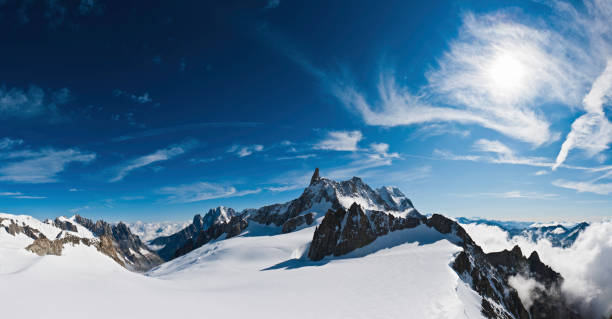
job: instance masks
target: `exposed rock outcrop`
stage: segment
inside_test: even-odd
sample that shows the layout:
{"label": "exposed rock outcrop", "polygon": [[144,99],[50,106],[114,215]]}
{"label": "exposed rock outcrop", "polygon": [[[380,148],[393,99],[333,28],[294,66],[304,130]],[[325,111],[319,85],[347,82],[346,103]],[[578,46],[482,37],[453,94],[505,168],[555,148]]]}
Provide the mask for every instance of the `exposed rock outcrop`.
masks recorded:
{"label": "exposed rock outcrop", "polygon": [[[437,213],[428,218],[423,216],[402,218],[382,212],[364,210],[355,203],[347,210],[341,209],[328,211],[315,231],[308,255],[310,259],[316,261],[328,256],[341,256],[372,243],[376,238],[397,230],[416,227],[423,224],[443,234],[448,234],[447,239],[463,248],[452,264],[453,268],[463,280],[469,283],[482,297],[482,313],[489,318],[517,319],[540,318],[575,319],[581,318],[569,305],[560,290],[563,279],[559,274],[541,262],[535,251],[529,258],[524,257],[518,245],[512,250],[485,254],[469,235],[458,223]],[[510,284],[510,278],[519,275],[536,280],[543,288],[536,291],[533,304],[527,310],[517,292]]]}
{"label": "exposed rock outcrop", "polygon": [[287,233],[295,231],[297,228],[303,225],[307,225],[309,226],[313,224],[314,222],[314,213],[310,212],[309,213],[291,218],[284,223],[282,229],[282,233]]}
{"label": "exposed rock outcrop", "polygon": [[[98,238],[105,237],[111,241],[114,248],[115,254],[119,259],[125,261],[121,264],[129,269],[137,271],[146,271],[164,262],[158,255],[144,244],[137,235],[133,234],[127,226],[123,222],[113,225],[101,220],[96,221],[95,223],[91,220],[78,215],[75,215],[75,221],[89,230]],[[110,251],[107,246],[106,250]]]}
{"label": "exposed rock outcrop", "polygon": [[61,256],[64,248],[66,244],[77,245],[81,244],[88,246],[94,246],[97,250],[110,257],[123,267],[126,266],[122,258],[120,258],[116,251],[112,240],[107,236],[103,235],[96,239],[83,238],[71,235],[67,235],[65,236],[54,240],[50,240],[44,237],[36,239],[33,243],[26,247],[26,250],[30,251],[40,256],[51,255]]}
{"label": "exposed rock outcrop", "polygon": [[[18,234],[22,233],[31,238],[35,240],[39,238],[46,238],[40,231],[29,226],[24,224],[22,225],[17,224],[14,220],[0,218],[0,229],[4,228],[8,233],[14,236]],[[8,223],[8,225],[4,224]]]}
{"label": "exposed rock outcrop", "polygon": [[173,259],[190,252],[213,240],[217,239],[225,234],[225,238],[230,238],[238,235],[247,228],[248,224],[247,220],[241,216],[232,216],[229,221],[225,222],[214,223],[214,224],[204,230],[200,231],[194,240],[190,239],[174,253]]}
{"label": "exposed rock outcrop", "polygon": [[[229,222],[231,218],[238,214],[231,208],[221,206],[210,210],[203,218],[199,213],[195,215],[191,224],[185,228],[178,232],[169,236],[164,236],[156,238],[148,243],[157,246],[162,246],[162,248],[157,251],[158,255],[165,260],[170,260],[174,258],[178,255],[182,255],[190,250],[186,248],[194,244],[199,234],[203,231],[218,223],[225,223]],[[177,253],[180,248],[181,252]]]}
{"label": "exposed rock outcrop", "polygon": [[59,219],[61,218],[56,218],[53,222],[54,225],[59,228],[63,230],[74,232],[76,232],[78,231],[76,225],[72,224],[70,221]]}
{"label": "exposed rock outcrop", "polygon": [[377,237],[385,235],[393,231],[416,227],[425,222],[426,218],[424,216],[414,217],[397,217],[391,214],[378,211],[372,211],[364,212],[360,205],[355,203],[346,211],[342,208],[335,210],[329,210],[326,214],[321,223],[315,230],[308,254],[309,259],[316,261],[320,260],[329,255],[340,256],[367,245],[374,241]]}

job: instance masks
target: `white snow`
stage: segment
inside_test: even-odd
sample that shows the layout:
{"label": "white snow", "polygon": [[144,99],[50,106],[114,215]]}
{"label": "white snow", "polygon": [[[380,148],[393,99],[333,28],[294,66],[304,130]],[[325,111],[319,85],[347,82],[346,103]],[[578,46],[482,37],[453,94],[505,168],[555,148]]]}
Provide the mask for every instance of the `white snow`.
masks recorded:
{"label": "white snow", "polygon": [[51,224],[44,223],[33,217],[28,215],[15,215],[3,213],[0,213],[0,218],[13,220],[14,222],[20,226],[28,225],[29,226],[40,231],[46,238],[54,239],[62,230],[58,228]]}
{"label": "white snow", "polygon": [[242,236],[212,242],[184,256],[165,264],[144,275],[130,272],[93,248],[80,245],[66,247],[62,256],[37,256],[22,249],[32,240],[23,236],[14,237],[0,230],[0,300],[12,306],[3,308],[3,316],[26,318],[172,318],[201,316],[231,318],[340,318],[344,317],[367,318],[480,318],[480,297],[460,280],[449,264],[460,249],[436,232],[424,226],[395,232],[378,239],[373,243],[342,258],[328,258],[316,263],[303,259],[314,231],[314,226],[288,234],[278,235],[278,227],[254,225]]}

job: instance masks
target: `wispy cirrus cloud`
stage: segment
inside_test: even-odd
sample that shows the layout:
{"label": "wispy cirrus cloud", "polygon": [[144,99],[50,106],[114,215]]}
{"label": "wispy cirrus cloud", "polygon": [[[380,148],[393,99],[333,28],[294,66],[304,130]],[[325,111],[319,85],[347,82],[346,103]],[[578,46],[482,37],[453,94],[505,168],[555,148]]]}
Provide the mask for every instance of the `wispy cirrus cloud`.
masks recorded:
{"label": "wispy cirrus cloud", "polygon": [[158,150],[153,153],[132,159],[121,164],[115,168],[115,174],[108,182],[117,182],[122,180],[133,171],[143,167],[145,167],[158,162],[166,161],[183,154],[188,150],[193,147],[196,142],[194,141],[190,141],[185,143],[171,146],[167,148]]}
{"label": "wispy cirrus cloud", "polygon": [[19,139],[15,139],[7,137],[3,137],[5,138],[0,139],[0,151],[13,148],[15,146],[21,145],[25,142],[23,140]]}
{"label": "wispy cirrus cloud", "polygon": [[562,105],[573,111],[580,106],[586,113],[576,119],[555,160],[538,157],[521,156],[515,153],[492,152],[488,155],[456,155],[441,151],[436,152],[447,159],[481,161],[496,163],[517,164],[553,169],[560,166],[593,172],[598,168],[563,165],[572,149],[582,149],[590,157],[600,162],[606,158],[604,152],[612,141],[612,126],[602,106],[610,101],[612,77],[611,65],[612,49],[612,24],[612,4],[606,1],[586,0],[580,5],[566,1],[547,1],[542,3],[551,9],[545,19],[534,19],[523,12],[506,11],[484,14],[464,14],[458,36],[447,44],[448,49],[439,56],[435,65],[425,72],[426,83],[415,88],[398,80],[390,67],[382,67],[375,81],[377,89],[373,92],[364,89],[346,72],[335,72],[317,67],[280,37],[269,30],[264,30],[264,35],[271,39],[293,61],[322,82],[327,91],[346,107],[359,115],[367,125],[387,127],[406,126],[435,127],[458,124],[481,126],[536,148],[556,142],[561,136],[559,132],[552,129],[556,117],[548,114],[547,105]]}
{"label": "wispy cirrus cloud", "polygon": [[428,138],[436,136],[455,135],[459,136],[463,138],[470,136],[471,132],[470,130],[457,128],[456,126],[449,123],[433,123],[431,124],[425,124],[417,129],[411,136],[411,138],[416,139],[420,139],[424,140]]}
{"label": "wispy cirrus cloud", "polygon": [[45,199],[48,197],[44,196],[37,196],[27,195],[20,192],[0,192],[0,197],[5,197],[17,199]]}
{"label": "wispy cirrus cloud", "polygon": [[344,105],[360,114],[367,124],[377,126],[393,126],[444,123],[474,124],[488,128],[512,138],[538,146],[557,139],[558,134],[550,130],[550,123],[538,108],[543,103],[552,102],[575,103],[586,78],[565,55],[576,56],[571,45],[561,36],[546,29],[540,29],[517,22],[511,16],[504,14],[493,14],[481,16],[466,14],[458,38],[450,42],[449,49],[438,61],[438,66],[425,74],[429,84],[414,90],[397,82],[392,72],[382,72],[378,79],[377,99],[369,99],[348,79],[330,80],[329,76],[325,77],[331,91]]}
{"label": "wispy cirrus cloud", "polygon": [[202,201],[206,200],[223,198],[238,197],[261,192],[260,188],[249,190],[238,190],[233,186],[229,186],[205,182],[198,182],[196,183],[179,185],[177,186],[170,186],[161,188],[157,192],[163,195],[167,195],[167,201],[174,203],[188,203]]}
{"label": "wispy cirrus cloud", "polygon": [[546,168],[551,168],[554,164],[551,160],[543,157],[532,157],[519,155],[513,150],[506,145],[497,140],[479,139],[474,143],[473,147],[475,150],[486,154],[475,154],[459,155],[445,150],[435,149],[433,155],[441,158],[447,160],[483,162],[498,164],[503,164],[522,165]]}
{"label": "wispy cirrus cloud", "polygon": [[127,135],[123,135],[112,139],[113,142],[121,142],[135,139],[158,136],[173,133],[194,130],[205,128],[254,128],[259,127],[264,124],[260,122],[201,122],[199,123],[192,123],[146,130]]}
{"label": "wispy cirrus cloud", "polygon": [[95,153],[83,151],[73,148],[62,150],[57,150],[53,148],[46,148],[36,151],[27,149],[23,150],[12,150],[8,152],[0,153],[0,181],[5,181],[17,183],[49,183],[57,181],[57,175],[66,169],[66,167],[72,163],[89,163],[97,157]]}
{"label": "wispy cirrus cloud", "polygon": [[599,77],[595,80],[590,91],[583,100],[583,108],[587,113],[579,117],[572,123],[571,130],[564,141],[556,159],[554,170],[566,160],[570,151],[575,148],[582,149],[591,157],[607,150],[612,139],[612,124],[607,117],[604,111],[604,105],[612,96],[612,58],[610,58],[605,69]]}
{"label": "wispy cirrus cloud", "polygon": [[587,192],[602,195],[609,195],[612,191],[612,183],[597,183],[593,181],[571,181],[559,179],[552,182],[553,185],[558,187],[575,190],[580,193]]}
{"label": "wispy cirrus cloud", "polygon": [[516,190],[513,191],[504,192],[498,193],[481,193],[481,195],[494,197],[498,198],[513,199],[535,199],[544,200],[553,199],[558,197],[558,195],[553,193],[528,192]]}
{"label": "wispy cirrus cloud", "polygon": [[239,157],[246,157],[251,155],[254,153],[263,151],[264,149],[263,145],[258,144],[248,145],[241,145],[235,144],[230,147],[227,151],[227,153],[231,153],[236,155]]}

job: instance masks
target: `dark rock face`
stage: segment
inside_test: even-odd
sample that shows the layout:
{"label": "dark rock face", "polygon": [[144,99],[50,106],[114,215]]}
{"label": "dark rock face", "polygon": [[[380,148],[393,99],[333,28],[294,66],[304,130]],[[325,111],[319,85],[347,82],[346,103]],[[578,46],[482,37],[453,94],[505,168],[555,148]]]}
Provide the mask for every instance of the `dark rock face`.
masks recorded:
{"label": "dark rock face", "polygon": [[358,204],[354,203],[346,212],[342,207],[336,210],[329,210],[326,214],[321,223],[316,229],[310,247],[308,255],[310,259],[315,261],[320,260],[329,255],[340,256],[367,245],[374,241],[377,237],[385,235],[393,231],[409,228],[413,228],[425,222],[425,217],[396,217],[391,214],[377,211],[371,211],[366,214]]}
{"label": "dark rock face", "polygon": [[14,236],[18,234],[22,233],[31,238],[35,240],[41,238],[46,238],[40,231],[31,227],[27,225],[18,225],[14,220],[8,219],[9,223],[9,226],[2,225],[2,221],[7,220],[7,219],[0,218],[0,229],[3,228],[10,234]]}
{"label": "dark rock face", "polygon": [[77,232],[77,227],[70,222],[68,221],[63,221],[58,218],[56,218],[53,223],[55,226],[63,230],[68,231]]}
{"label": "dark rock face", "polygon": [[319,172],[319,168],[316,168],[311,178],[310,184],[308,185],[313,185],[315,183],[320,180]]}
{"label": "dark rock face", "polygon": [[204,223],[200,214],[196,214],[193,219],[192,224],[191,224],[182,230],[172,235],[168,236],[164,236],[156,238],[149,243],[152,245],[165,246],[157,252],[160,257],[165,260],[171,260],[175,254],[177,250],[191,241],[196,237],[199,232],[203,230]]}
{"label": "dark rock face", "polygon": [[[475,244],[471,238],[459,224],[441,215],[433,215],[426,223],[441,232],[447,232],[455,234],[459,239],[464,250],[458,255],[452,265],[453,268],[464,281],[471,282],[472,288],[482,296],[482,314],[489,318],[508,318],[531,319],[546,318],[577,319],[581,318],[578,313],[572,310],[560,291],[560,287],[563,279],[560,275],[542,263],[535,251],[528,259],[523,255],[521,249],[517,246],[510,251],[506,250],[499,252],[485,254],[479,246]],[[529,309],[525,308],[519,297],[517,292],[509,283],[509,279],[517,275],[532,278],[543,285],[546,289],[538,291],[534,303]],[[501,307],[494,307],[493,302]]]}
{"label": "dark rock face", "polygon": [[510,251],[506,250],[499,252],[486,254],[487,259],[496,269],[502,277],[505,284],[508,284],[509,278],[518,275],[535,279],[544,288],[536,287],[533,293],[533,304],[527,310],[532,318],[555,318],[570,319],[581,318],[578,313],[574,311],[570,308],[561,291],[561,287],[563,280],[560,274],[541,262],[538,255],[535,251],[527,259],[522,253],[521,249],[517,245]]}
{"label": "dark rock face", "polygon": [[[169,236],[158,237],[148,243],[164,247],[157,251],[159,256],[166,261],[180,256],[193,249],[187,249],[190,245],[193,247],[200,233],[212,227],[216,224],[223,223],[229,223],[232,217],[239,215],[232,208],[223,207],[219,207],[209,210],[203,218],[200,214],[195,215],[191,224],[182,230]],[[238,230],[235,229],[229,232],[233,234]],[[241,216],[245,214],[242,212]]]}
{"label": "dark rock face", "polygon": [[298,216],[291,218],[284,223],[282,229],[282,233],[287,233],[295,231],[297,228],[305,224],[306,225],[312,225],[314,221],[314,214],[311,212],[306,214]]}
{"label": "dark rock face", "polygon": [[[374,191],[370,186],[364,183],[360,178],[356,177],[346,181],[338,182],[320,177],[318,167],[312,176],[310,184],[304,191],[300,197],[284,204],[277,204],[263,207],[256,210],[246,210],[243,212],[248,212],[251,220],[261,224],[281,226],[290,219],[300,215],[309,210],[316,204],[326,202],[330,204],[332,210],[336,210],[342,207],[339,198],[341,197],[346,198],[350,197],[367,199],[384,211],[402,211],[414,208],[411,202],[397,188],[382,188]],[[400,202],[395,202],[392,197],[401,198]],[[415,214],[420,215],[414,210]]]}
{"label": "dark rock face", "polygon": [[[262,207],[258,209],[246,209],[238,213],[230,209],[232,216],[240,216],[250,223],[256,223],[264,225],[281,227],[281,233],[293,232],[303,225],[310,225],[314,223],[315,214],[323,212],[316,210],[330,207],[334,211],[342,208],[346,210],[341,201],[346,205],[349,198],[361,198],[371,206],[377,207],[384,211],[403,212],[409,212],[412,217],[419,218],[420,214],[415,210],[411,202],[399,189],[391,187],[384,187],[374,190],[357,177],[346,181],[338,182],[321,177],[318,169],[315,169],[309,185],[297,199],[281,204],[275,204]],[[198,237],[212,225],[208,220],[216,220],[216,215],[212,212],[221,208],[217,208],[210,211],[205,215],[204,222],[198,214],[194,218],[194,222],[186,228],[175,234],[154,239],[149,244],[163,246],[157,253],[165,260],[169,260],[197,247]],[[415,223],[409,218],[392,221],[387,227],[408,227]],[[228,223],[229,218],[222,221]],[[389,219],[385,213],[385,220]]]}
{"label": "dark rock face", "polygon": [[[111,241],[114,248],[115,254],[120,259],[126,260],[122,263],[126,268],[137,271],[146,271],[164,262],[156,253],[148,248],[140,239],[137,235],[131,233],[130,229],[125,224],[121,222],[116,225],[112,225],[99,219],[95,224],[92,220],[76,215],[75,221],[89,230],[98,238],[105,237]],[[108,249],[104,249],[110,253],[112,252]]]}
{"label": "dark rock face", "polygon": [[[327,256],[340,256],[371,243],[378,237],[399,229],[412,228],[424,224],[443,234],[449,234],[448,239],[464,248],[454,260],[452,267],[463,280],[470,283],[472,288],[482,296],[482,314],[489,318],[517,319],[542,318],[577,319],[581,318],[567,303],[560,291],[562,280],[561,276],[549,267],[542,263],[535,252],[527,259],[518,246],[512,250],[485,254],[479,246],[475,244],[469,235],[457,222],[435,213],[428,219],[423,216],[417,217],[400,218],[383,212],[371,211],[365,212],[358,204],[354,204],[347,210],[341,209],[328,211],[323,220],[315,231],[308,255],[311,260],[320,260]],[[517,274],[534,279],[546,288],[539,290],[532,306],[526,310],[517,292],[509,283],[509,279]]]}
{"label": "dark rock face", "polygon": [[186,254],[202,246],[207,243],[220,237],[225,234],[225,238],[230,238],[238,235],[244,231],[248,226],[248,221],[242,216],[232,216],[228,222],[215,223],[206,229],[199,232],[195,240],[189,239],[184,245],[177,249],[173,257],[176,258]]}

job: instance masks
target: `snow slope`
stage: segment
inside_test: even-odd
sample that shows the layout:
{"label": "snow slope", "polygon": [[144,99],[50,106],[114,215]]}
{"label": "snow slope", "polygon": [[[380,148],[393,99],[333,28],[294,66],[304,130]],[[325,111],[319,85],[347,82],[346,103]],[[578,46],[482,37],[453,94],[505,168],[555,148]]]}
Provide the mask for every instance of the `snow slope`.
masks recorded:
{"label": "snow slope", "polygon": [[63,256],[36,256],[22,249],[23,239],[0,233],[0,251],[3,270],[0,274],[0,300],[12,307],[3,307],[3,316],[10,318],[147,318],[211,317],[238,318],[338,318],[345,317],[368,318],[480,318],[480,297],[460,280],[449,264],[460,248],[452,244],[438,233],[424,226],[395,232],[379,238],[373,243],[342,258],[326,259],[316,263],[298,258],[306,252],[314,231],[314,226],[288,234],[269,236],[277,231],[276,227],[258,226],[239,236],[209,243],[190,253],[158,267],[145,276],[130,272],[89,246],[66,247]]}
{"label": "snow slope", "polygon": [[[370,245],[351,253],[345,257],[313,262],[298,258],[306,252],[315,227],[310,227],[296,232],[273,236],[252,236],[248,234],[207,244],[189,254],[162,265],[147,274],[152,277],[178,283],[186,289],[192,289],[203,294],[218,307],[206,308],[209,315],[225,315],[230,308],[230,317],[243,317],[338,318],[345,317],[368,318],[480,318],[480,297],[461,281],[449,265],[454,255],[461,249],[443,238],[441,234],[425,226],[395,232],[380,238]],[[241,307],[234,307],[236,300],[240,300]]]}

